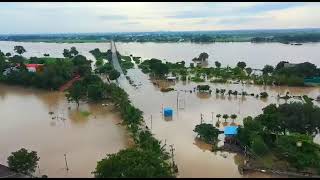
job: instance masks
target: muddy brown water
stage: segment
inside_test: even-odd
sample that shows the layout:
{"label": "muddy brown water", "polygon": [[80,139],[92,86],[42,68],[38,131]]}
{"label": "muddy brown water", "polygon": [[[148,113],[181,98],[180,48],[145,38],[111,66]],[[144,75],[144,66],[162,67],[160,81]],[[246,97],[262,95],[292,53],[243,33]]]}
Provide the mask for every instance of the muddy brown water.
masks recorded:
{"label": "muddy brown water", "polygon": [[[37,151],[40,159],[36,174],[45,174],[51,177],[93,177],[91,173],[96,168],[96,163],[110,153],[115,153],[129,146],[129,138],[124,127],[116,124],[120,122],[119,115],[110,108],[103,107],[99,104],[81,104],[78,111],[74,104],[68,104],[63,93],[57,92],[51,92],[12,86],[0,85],[0,119],[1,123],[0,130],[0,163],[7,166],[7,157],[14,151],[16,151],[23,147],[29,150]],[[79,112],[87,111],[93,114],[86,117]],[[64,153],[66,155],[69,171],[66,171]],[[65,120],[51,118],[56,116],[65,118]],[[48,114],[52,111],[53,115]],[[70,105],[71,109],[67,109]]]}
{"label": "muddy brown water", "polygon": [[[144,117],[147,125],[151,129],[151,117],[152,119],[152,131],[158,139],[167,143],[167,145],[173,144],[175,149],[174,155],[174,161],[178,164],[179,172],[179,177],[275,177],[274,175],[270,175],[259,173],[252,173],[245,175],[241,175],[238,170],[238,166],[241,162],[241,156],[234,153],[222,152],[211,152],[211,146],[196,139],[196,135],[193,131],[194,127],[200,123],[200,117],[203,113],[203,119],[205,123],[211,123],[215,124],[217,120],[216,114],[235,114],[239,117],[233,122],[237,124],[242,124],[242,119],[247,116],[255,116],[262,113],[262,108],[272,103],[280,104],[285,102],[285,100],[277,100],[277,94],[285,95],[286,91],[293,95],[301,95],[306,94],[314,98],[320,93],[319,87],[300,88],[286,87],[276,87],[234,84],[195,83],[193,82],[162,83],[158,86],[153,84],[148,76],[137,69],[128,70],[128,75],[138,86],[135,88],[127,83],[125,79],[119,81],[120,85],[127,91],[133,103],[144,112]],[[242,91],[242,89],[250,93],[256,93],[264,91],[269,92],[269,97],[265,100],[258,98],[249,96],[244,98],[238,95],[238,97],[224,95],[226,96],[216,95],[214,90],[211,95],[199,93],[189,92],[199,84],[208,84],[213,88],[220,88]],[[162,108],[170,106],[175,111],[171,120],[166,120],[162,114]],[[165,92],[167,93],[160,92],[160,87],[173,87],[178,91]],[[218,136],[221,141],[218,144],[219,146],[223,144],[224,135],[222,134]],[[232,120],[228,119],[227,124],[232,123]],[[316,136],[315,141],[319,142],[319,138]],[[223,125],[221,124],[219,129],[223,130]],[[220,118],[220,122],[224,122],[224,119]],[[300,101],[298,100],[290,100],[287,102],[294,101]],[[176,108],[178,103],[180,108]]]}
{"label": "muddy brown water", "polygon": [[[118,82],[128,93],[134,105],[143,111],[146,123],[151,129],[151,118],[152,120],[152,132],[156,138],[174,146],[174,159],[179,169],[179,177],[274,177],[274,175],[255,173],[241,175],[238,170],[238,165],[243,163],[243,157],[235,153],[219,152],[211,152],[211,147],[197,139],[193,130],[196,125],[200,123],[200,115],[203,114],[203,120],[207,123],[217,123],[216,114],[238,114],[235,124],[242,124],[243,117],[249,116],[256,116],[262,112],[262,108],[271,103],[282,103],[286,101],[275,98],[279,94],[284,95],[288,90],[292,96],[306,94],[314,98],[320,94],[320,88],[305,88],[258,86],[251,85],[178,82],[174,84],[163,83],[158,87],[152,84],[148,77],[138,69],[128,70],[128,74],[138,87],[134,89],[123,76]],[[128,136],[123,127],[116,125],[119,121],[119,117],[116,112],[103,108],[99,105],[81,105],[80,110],[86,110],[94,113],[88,117],[85,117],[75,110],[74,104],[69,112],[63,93],[49,92],[0,85],[0,115],[2,123],[0,127],[0,163],[6,164],[6,158],[12,152],[24,147],[38,151],[41,158],[40,163],[41,174],[47,174],[52,177],[92,177],[90,172],[94,170],[97,161],[104,157],[106,153],[114,153],[128,146]],[[121,54],[140,56],[144,59],[154,57],[162,59],[167,59],[173,62],[184,60],[188,63],[194,57],[203,51],[210,53],[209,63],[218,60],[224,65],[234,65],[240,60],[244,60],[250,66],[260,69],[265,63],[274,65],[281,60],[288,60],[294,62],[309,61],[319,65],[319,54],[317,50],[320,43],[311,43],[300,46],[290,46],[277,43],[264,44],[236,43],[195,44],[189,43],[117,43],[117,47]],[[62,57],[62,49],[76,46],[80,53],[92,59],[92,55],[88,52],[96,47],[102,50],[110,48],[110,43],[90,43],[72,44],[0,42],[0,49],[5,52],[12,52],[14,45],[22,45],[27,49],[26,56],[41,56],[44,52],[54,56]],[[197,84],[210,84],[211,88],[220,88],[242,91],[242,89],[249,93],[268,92],[269,96],[266,100],[252,97],[217,96],[213,90],[212,95],[190,92]],[[162,112],[163,107],[172,107],[174,111],[172,119],[163,119]],[[164,93],[160,92],[160,87],[173,87],[179,91],[178,102],[181,108],[177,108],[177,91]],[[48,111],[53,111],[66,118],[65,122],[53,120]],[[66,152],[70,171],[66,173],[64,156]],[[224,136],[220,135],[220,141],[218,145],[222,145]],[[320,143],[320,136],[316,136],[315,142]],[[227,124],[232,122],[229,118]],[[221,122],[225,121],[220,117]]]}

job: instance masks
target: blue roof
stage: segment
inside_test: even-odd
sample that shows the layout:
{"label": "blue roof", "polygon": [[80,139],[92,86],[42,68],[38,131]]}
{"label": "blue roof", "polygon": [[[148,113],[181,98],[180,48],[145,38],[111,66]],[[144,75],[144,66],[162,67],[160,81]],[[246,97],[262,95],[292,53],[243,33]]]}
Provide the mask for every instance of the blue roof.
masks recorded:
{"label": "blue roof", "polygon": [[224,129],[224,134],[227,135],[236,135],[237,134],[238,126],[225,126]]}
{"label": "blue roof", "polygon": [[167,107],[163,109],[165,110],[163,111],[173,111],[173,109],[169,107]]}

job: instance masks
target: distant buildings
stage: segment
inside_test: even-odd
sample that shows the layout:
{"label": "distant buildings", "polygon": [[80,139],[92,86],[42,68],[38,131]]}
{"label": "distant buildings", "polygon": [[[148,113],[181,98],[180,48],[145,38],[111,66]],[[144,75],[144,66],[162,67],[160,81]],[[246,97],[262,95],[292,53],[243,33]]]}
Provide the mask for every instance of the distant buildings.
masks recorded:
{"label": "distant buildings", "polygon": [[26,67],[29,72],[39,72],[43,70],[43,64],[26,64]]}

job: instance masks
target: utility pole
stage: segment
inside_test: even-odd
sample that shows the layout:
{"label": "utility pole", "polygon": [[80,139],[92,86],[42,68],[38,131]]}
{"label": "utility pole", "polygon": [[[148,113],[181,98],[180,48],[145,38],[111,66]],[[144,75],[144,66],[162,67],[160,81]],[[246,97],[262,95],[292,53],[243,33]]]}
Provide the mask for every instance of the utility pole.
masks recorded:
{"label": "utility pole", "polygon": [[38,165],[38,169],[39,177],[41,175],[39,163]]}
{"label": "utility pole", "polygon": [[179,101],[178,103],[179,95],[179,90],[177,90],[177,112],[179,108]]}
{"label": "utility pole", "polygon": [[66,157],[66,154],[64,154],[65,160],[66,168],[67,172],[69,170]]}
{"label": "utility pole", "polygon": [[172,160],[172,164],[174,168],[175,166],[174,157],[174,153],[175,147],[174,149],[173,144],[169,145],[170,147],[171,154]]}
{"label": "utility pole", "polygon": [[213,123],[213,119],[214,117],[213,116],[214,112],[210,112],[212,113],[212,125]]}

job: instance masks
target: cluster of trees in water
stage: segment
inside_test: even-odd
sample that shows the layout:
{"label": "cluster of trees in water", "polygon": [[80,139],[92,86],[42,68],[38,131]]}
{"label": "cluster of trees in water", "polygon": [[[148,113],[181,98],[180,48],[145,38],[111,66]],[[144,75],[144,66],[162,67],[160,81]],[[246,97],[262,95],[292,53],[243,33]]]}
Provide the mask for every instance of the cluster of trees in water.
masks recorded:
{"label": "cluster of trees in water", "polygon": [[[310,170],[310,168],[315,169],[319,174],[320,170],[320,146],[312,141],[315,135],[319,133],[320,121],[319,122],[320,112],[320,107],[313,105],[310,101],[306,103],[297,103],[299,102],[280,104],[282,105],[271,104],[263,109],[263,113],[254,118],[249,116],[243,120],[243,126],[240,127],[237,137],[241,144],[250,148],[254,154],[261,158],[266,158],[273,156],[277,159],[289,162],[292,167],[299,171],[302,170]],[[274,164],[277,160],[273,160]]]}
{"label": "cluster of trees in water", "polygon": [[[242,61],[239,61],[234,68],[229,66],[225,67],[221,67],[221,63],[217,61],[215,63],[215,67],[203,67],[200,65],[194,66],[194,63],[190,63],[190,67],[186,67],[184,61],[179,62],[175,63],[167,62],[163,62],[158,59],[152,58],[152,59],[143,61],[138,67],[145,73],[150,73],[155,76],[159,78],[163,78],[170,73],[174,76],[180,76],[181,80],[185,81],[189,78],[191,80],[195,82],[205,82],[205,76],[213,83],[226,83],[230,80],[236,80],[240,82],[247,82],[256,84],[261,85],[278,85],[301,86],[305,85],[304,78],[316,77],[320,76],[320,69],[315,65],[311,63],[307,62],[296,64],[291,64],[290,62],[284,61],[279,62],[275,67],[271,65],[265,65],[260,74],[253,73],[254,69],[247,67],[246,63]],[[196,60],[204,60],[208,58],[208,53],[201,53],[198,58],[193,58]]]}

